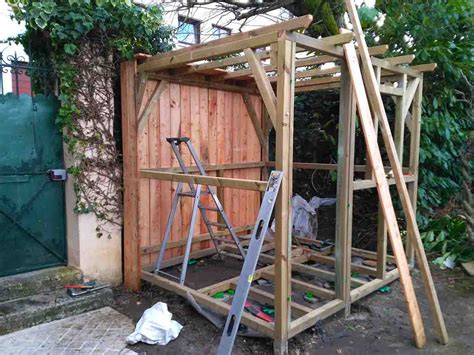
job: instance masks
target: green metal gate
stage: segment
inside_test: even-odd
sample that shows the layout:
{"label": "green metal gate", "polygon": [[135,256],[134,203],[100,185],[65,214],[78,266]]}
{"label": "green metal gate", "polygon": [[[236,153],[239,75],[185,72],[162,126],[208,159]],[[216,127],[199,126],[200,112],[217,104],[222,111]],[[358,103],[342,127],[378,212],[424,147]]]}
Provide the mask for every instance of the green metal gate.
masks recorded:
{"label": "green metal gate", "polygon": [[63,169],[62,137],[55,124],[58,107],[57,97],[39,95],[35,96],[9,94],[0,96],[0,277],[57,265],[66,264],[64,182],[50,180],[47,172],[51,169]]}

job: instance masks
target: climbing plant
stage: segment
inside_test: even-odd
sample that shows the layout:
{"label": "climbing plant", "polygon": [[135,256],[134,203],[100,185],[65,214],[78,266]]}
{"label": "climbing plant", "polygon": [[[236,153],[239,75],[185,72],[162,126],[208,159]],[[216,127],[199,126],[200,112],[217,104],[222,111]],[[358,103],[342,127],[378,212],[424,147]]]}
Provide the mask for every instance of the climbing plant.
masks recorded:
{"label": "climbing plant", "polygon": [[[61,104],[57,120],[58,127],[63,131],[64,137],[72,162],[68,172],[74,176],[74,188],[77,198],[76,213],[94,213],[100,221],[116,223],[121,214],[122,198],[122,182],[120,149],[114,138],[119,130],[114,125],[114,116],[118,109],[114,101],[114,83],[117,77],[117,66],[120,60],[132,58],[136,52],[156,53],[170,49],[172,30],[162,24],[162,10],[157,6],[142,7],[133,4],[131,0],[8,0],[16,20],[25,22],[26,32],[15,39],[30,50],[30,60],[39,65],[50,66],[56,71],[59,78],[59,97]],[[98,237],[102,235],[101,227],[97,227]]]}

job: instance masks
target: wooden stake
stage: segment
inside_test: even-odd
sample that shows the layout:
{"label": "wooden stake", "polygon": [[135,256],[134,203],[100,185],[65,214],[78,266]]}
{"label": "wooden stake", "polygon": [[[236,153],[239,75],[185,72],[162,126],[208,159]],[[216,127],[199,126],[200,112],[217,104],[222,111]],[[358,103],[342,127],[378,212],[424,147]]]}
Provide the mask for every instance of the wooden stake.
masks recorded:
{"label": "wooden stake", "polygon": [[376,81],[365,41],[364,36],[357,13],[355,5],[351,0],[346,0],[346,4],[359,47],[362,64],[365,69],[364,71],[366,87],[370,98],[370,102],[372,109],[377,115],[381,125],[382,133],[386,147],[388,156],[396,179],[396,184],[407,222],[408,234],[411,239],[417,255],[419,267],[421,272],[432,314],[434,323],[437,333],[438,339],[441,344],[447,344],[449,340],[443,317],[429,266],[416,222],[416,218],[414,210],[412,206],[407,188],[403,178],[403,173],[402,168],[398,160],[392,136],[391,136],[389,123],[385,112],[380,94],[376,89]]}
{"label": "wooden stake", "polygon": [[408,307],[409,317],[415,336],[415,340],[417,347],[421,348],[426,344],[426,339],[422,320],[406,258],[395,213],[393,206],[380,152],[377,142],[371,113],[367,97],[364,89],[364,85],[354,45],[347,43],[344,47],[347,62],[355,92],[360,121],[364,132],[367,150],[371,165],[373,169],[373,174],[377,184],[378,193],[393,251],[400,275],[401,284],[404,291]]}

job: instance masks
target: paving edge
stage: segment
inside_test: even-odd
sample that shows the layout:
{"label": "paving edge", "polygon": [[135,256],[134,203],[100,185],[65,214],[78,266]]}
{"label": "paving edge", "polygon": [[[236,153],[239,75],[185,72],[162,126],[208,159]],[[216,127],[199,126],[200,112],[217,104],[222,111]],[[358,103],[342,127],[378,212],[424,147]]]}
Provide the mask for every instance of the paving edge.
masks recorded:
{"label": "paving edge", "polygon": [[35,271],[0,278],[0,302],[10,301],[12,300],[60,289],[67,284],[74,284],[82,282],[82,274],[77,268],[61,266]]}
{"label": "paving edge", "polygon": [[40,295],[29,297],[19,300],[11,301],[16,303],[22,302],[26,304],[31,301],[32,305],[29,307],[21,307],[21,310],[0,316],[0,335],[5,334],[55,320],[61,319],[103,307],[113,305],[113,293],[110,288],[106,288],[75,298],[67,296],[63,297],[66,291],[62,290],[50,293],[47,295],[56,301],[46,304],[36,305],[35,297],[37,298],[46,295]]}

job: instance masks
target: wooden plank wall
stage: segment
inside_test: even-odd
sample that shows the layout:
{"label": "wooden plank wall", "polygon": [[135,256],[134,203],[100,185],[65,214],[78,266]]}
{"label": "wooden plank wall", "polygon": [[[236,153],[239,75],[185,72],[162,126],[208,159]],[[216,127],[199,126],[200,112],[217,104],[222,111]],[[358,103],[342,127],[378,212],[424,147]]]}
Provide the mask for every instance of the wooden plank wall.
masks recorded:
{"label": "wooden plank wall", "polygon": [[[189,136],[203,164],[223,164],[261,161],[261,147],[241,95],[237,93],[170,83],[160,97],[158,104],[154,104],[150,117],[143,131],[139,136],[138,151],[139,169],[178,166],[176,159],[166,138],[172,136]],[[139,230],[141,247],[156,245],[162,241],[176,183],[164,181],[140,179],[139,217]],[[258,192],[232,189],[226,189],[224,193],[224,208],[234,227],[254,223],[260,205],[260,196]],[[192,206],[192,199],[185,197],[179,205],[170,240],[174,241],[186,238]],[[223,176],[228,177],[259,180],[261,172],[259,168],[226,170]],[[252,96],[251,100],[260,119],[262,105],[260,97]],[[166,258],[183,255],[183,246],[167,251]],[[156,261],[157,253],[144,255],[142,261],[143,266]],[[208,232],[200,217],[194,235]],[[193,244],[193,251],[210,247],[210,241]],[[147,85],[144,102],[148,100],[156,84],[152,82]],[[183,156],[186,163],[191,165],[191,156],[186,152]],[[211,219],[217,221],[216,213],[210,212]],[[203,203],[209,202],[209,196],[206,196]],[[208,173],[215,176],[215,172]]]}

